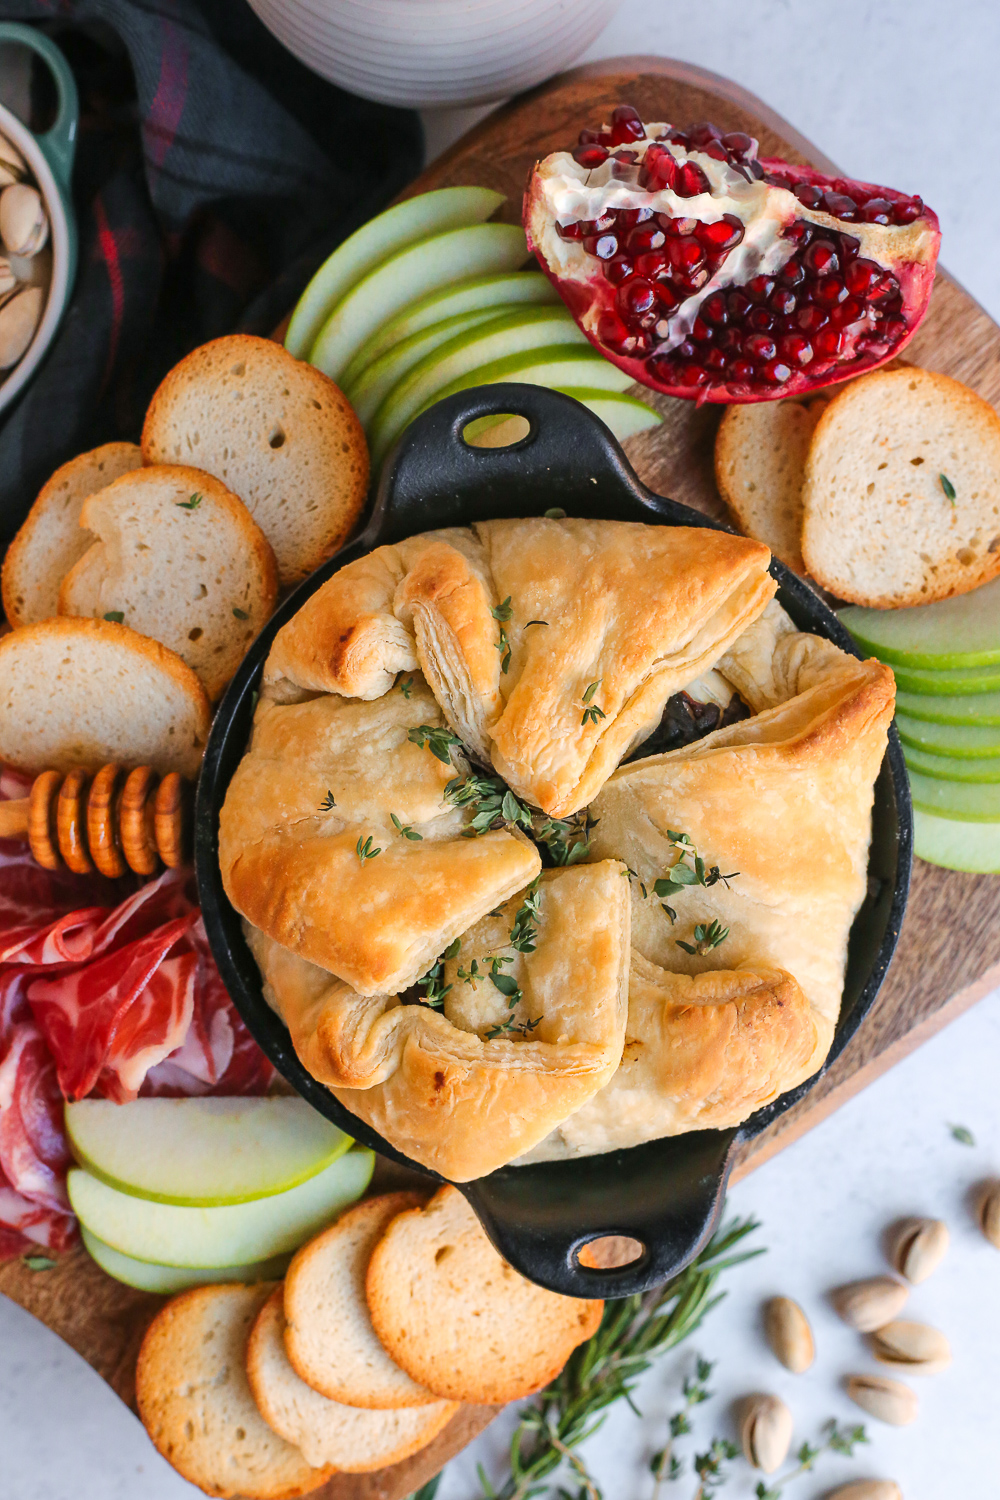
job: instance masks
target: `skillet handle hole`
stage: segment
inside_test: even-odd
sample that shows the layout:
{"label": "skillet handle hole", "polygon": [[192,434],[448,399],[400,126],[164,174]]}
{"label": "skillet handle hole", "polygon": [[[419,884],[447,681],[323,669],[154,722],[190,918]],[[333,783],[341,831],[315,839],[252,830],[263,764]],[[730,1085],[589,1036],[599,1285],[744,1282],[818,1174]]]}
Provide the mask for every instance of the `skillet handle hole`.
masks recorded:
{"label": "skillet handle hole", "polygon": [[607,1271],[626,1268],[643,1259],[647,1253],[645,1245],[634,1238],[618,1235],[607,1235],[590,1240],[577,1252],[576,1259],[579,1265],[587,1269]]}
{"label": "skillet handle hole", "polygon": [[469,422],[462,430],[462,438],[467,446],[479,448],[505,448],[520,442],[528,436],[531,430],[530,422],[523,416],[510,413],[501,413],[477,418]]}

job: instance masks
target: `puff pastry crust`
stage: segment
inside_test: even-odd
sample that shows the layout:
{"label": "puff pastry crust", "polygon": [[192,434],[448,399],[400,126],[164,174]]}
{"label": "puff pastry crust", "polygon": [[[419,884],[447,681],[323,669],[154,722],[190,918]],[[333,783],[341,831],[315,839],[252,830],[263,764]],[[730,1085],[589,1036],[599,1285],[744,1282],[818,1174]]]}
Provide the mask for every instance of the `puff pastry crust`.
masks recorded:
{"label": "puff pastry crust", "polygon": [[[306,1068],[347,1107],[410,1158],[456,1182],[484,1175],[530,1149],[596,1094],[613,1075],[621,1059],[627,1009],[630,904],[624,868],[616,860],[544,872],[539,886],[537,937],[530,953],[510,947],[509,932],[525,892],[519,892],[499,913],[472,926],[446,972],[453,985],[443,1012],[388,996],[362,997],[328,973],[246,924],[247,937],[264,977],[266,997],[287,1025],[297,1053]],[[490,957],[506,958],[501,971],[515,979],[522,996],[513,1009],[488,979],[462,983],[456,971],[485,966]],[[492,1034],[507,1021],[521,1029]]]}
{"label": "puff pastry crust", "polygon": [[[238,911],[275,940],[334,973],[363,995],[396,994],[415,982],[455,938],[540,873],[541,860],[533,844],[519,832],[499,829],[477,838],[462,837],[469,815],[446,801],[443,791],[465,762],[445,766],[428,748],[408,740],[409,730],[422,726],[444,728],[443,718],[424,681],[414,674],[406,697],[399,689],[368,703],[327,695],[288,705],[261,698],[250,746],[231,781],[220,817],[219,861],[227,895]],[[370,838],[377,855],[360,859],[357,845]],[[419,838],[408,838],[397,829],[392,816]]]}

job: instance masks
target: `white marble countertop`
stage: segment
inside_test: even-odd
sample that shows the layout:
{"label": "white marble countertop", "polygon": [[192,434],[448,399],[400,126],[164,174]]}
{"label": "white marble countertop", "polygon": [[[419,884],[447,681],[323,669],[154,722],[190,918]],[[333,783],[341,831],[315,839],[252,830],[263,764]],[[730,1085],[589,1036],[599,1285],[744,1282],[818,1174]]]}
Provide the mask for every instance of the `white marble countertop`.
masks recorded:
{"label": "white marble countertop", "polygon": [[[944,1329],[956,1357],[949,1373],[918,1382],[922,1412],[913,1427],[896,1430],[868,1420],[871,1443],[854,1461],[832,1460],[787,1490],[788,1500],[815,1500],[842,1478],[895,1477],[907,1500],[1000,1496],[995,1433],[1000,1374],[1000,1257],[975,1230],[967,1198],[976,1181],[1000,1173],[1000,995],[996,993],[731,1193],[730,1211],[757,1216],[768,1254],[727,1276],[730,1295],[695,1338],[651,1371],[637,1392],[643,1420],[617,1408],[585,1450],[608,1500],[652,1500],[648,1458],[663,1443],[665,1425],[696,1352],[716,1361],[713,1400],[697,1410],[695,1434],[682,1451],[704,1448],[712,1435],[732,1436],[732,1402],[752,1390],[773,1391],[787,1399],[796,1418],[796,1443],[813,1438],[825,1419],[865,1420],[842,1394],[843,1375],[874,1368],[860,1340],[834,1318],[824,1295],[840,1282],[885,1269],[880,1237],[892,1219],[917,1212],[945,1218],[952,1229],[952,1249],[942,1268],[910,1297],[911,1313]],[[851,174],[923,194],[942,216],[944,263],[996,318],[1000,318],[1000,195],[980,183],[1000,162],[1000,116],[995,75],[1000,49],[1000,7],[992,0],[843,0],[826,8],[800,0],[702,0],[698,4],[629,0],[587,55],[589,59],[647,52],[686,59],[734,79],[759,94]],[[134,1418],[82,1360],[22,1311],[0,1297],[0,1500],[175,1500],[200,1494],[160,1460]],[[816,1365],[802,1377],[789,1376],[770,1356],[758,1331],[761,1299],[779,1292],[798,1298],[813,1320],[819,1350]],[[496,1474],[510,1426],[505,1416],[449,1467],[438,1500],[478,1500],[476,1462]],[[427,117],[429,145],[439,151],[476,116],[466,110]],[[738,1462],[722,1495],[751,1500],[757,1476]],[[682,1482],[662,1489],[661,1500],[691,1500],[695,1487],[689,1468]],[[967,1125],[978,1142],[972,1149],[954,1141],[947,1123]]]}

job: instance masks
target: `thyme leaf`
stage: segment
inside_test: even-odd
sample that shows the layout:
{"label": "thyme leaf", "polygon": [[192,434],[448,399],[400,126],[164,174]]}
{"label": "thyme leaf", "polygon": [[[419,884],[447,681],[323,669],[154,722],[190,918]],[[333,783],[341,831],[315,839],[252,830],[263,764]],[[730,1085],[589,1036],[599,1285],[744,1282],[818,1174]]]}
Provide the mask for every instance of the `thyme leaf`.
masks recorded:
{"label": "thyme leaf", "polygon": [[419,725],[408,730],[408,740],[422,748],[427,747],[435,757],[445,765],[452,766],[451,752],[453,747],[461,747],[462,742],[459,737],[443,726]]}
{"label": "thyme leaf", "polygon": [[965,1125],[949,1123],[949,1129],[952,1136],[957,1142],[966,1146],[974,1147],[976,1143],[974,1135]]}
{"label": "thyme leaf", "polygon": [[124,615],[123,611],[117,610],[113,610],[105,613],[103,617],[105,621],[113,623],[123,623],[124,619]]}
{"label": "thyme leaf", "polygon": [[413,676],[411,676],[405,679],[401,679],[398,685],[401,692],[405,699],[409,700],[411,696],[414,682]]}
{"label": "thyme leaf", "polygon": [[549,622],[542,619],[529,620],[523,628],[526,629],[535,625],[543,625],[547,626]]}
{"label": "thyme leaf", "polygon": [[589,704],[602,680],[601,678],[590,683],[586,689],[583,695],[582,701],[585,705]]}
{"label": "thyme leaf", "polygon": [[335,799],[331,790],[328,790],[325,796],[319,805],[320,812],[332,811],[336,806]]}
{"label": "thyme leaf", "polygon": [[585,858],[589,852],[590,833],[599,821],[591,816],[589,810],[585,809],[565,819],[546,818],[543,822],[536,822],[534,833],[536,840],[545,846],[553,865],[560,867],[570,866]]}
{"label": "thyme leaf", "polygon": [[235,606],[232,609],[232,614],[238,619],[244,621],[248,620],[250,617],[248,612],[239,607]]}
{"label": "thyme leaf", "polygon": [[682,940],[675,940],[676,944],[691,955],[704,956],[725,941],[731,930],[727,927],[723,928],[717,919],[708,924],[697,924],[694,929],[694,944],[689,943]]}
{"label": "thyme leaf", "polygon": [[957,493],[953,484],[947,475],[940,473],[938,477],[943,493],[953,507],[956,503]]}
{"label": "thyme leaf", "polygon": [[356,846],[356,852],[362,866],[367,860],[374,859],[382,852],[381,848],[373,848],[373,836],[370,835],[363,839],[359,836]]}
{"label": "thyme leaf", "polygon": [[516,1024],[512,1018],[503,1023],[496,1025],[486,1032],[485,1036],[486,1040],[493,1040],[501,1036],[514,1034],[526,1037],[541,1024],[542,1016],[535,1020]]}
{"label": "thyme leaf", "polygon": [[562,507],[551,507],[544,512],[545,518],[552,519],[565,519],[568,513]]}
{"label": "thyme leaf", "polygon": [[414,841],[423,841],[423,835],[413,829],[411,825],[404,825],[398,817],[394,814],[390,814],[392,822],[398,833],[407,840]]}
{"label": "thyme leaf", "polygon": [[817,1444],[803,1443],[795,1455],[795,1467],[769,1483],[762,1481],[758,1482],[754,1492],[757,1500],[781,1500],[787,1485],[804,1473],[812,1471],[818,1459],[826,1452],[833,1452],[846,1457],[853,1457],[855,1447],[869,1443],[865,1428],[859,1425],[843,1429],[832,1419],[824,1425],[824,1438]]}
{"label": "thyme leaf", "polygon": [[426,973],[416,983],[423,993],[423,1002],[431,1008],[439,1010],[443,1008],[445,998],[453,986],[443,983],[444,964],[457,956],[461,949],[461,938],[456,938],[444,951]]}
{"label": "thyme leaf", "polygon": [[523,902],[516,913],[510,933],[510,946],[521,953],[530,953],[535,951],[538,934],[539,908],[541,875],[539,874],[527,889]]}
{"label": "thyme leaf", "polygon": [[22,1262],[32,1272],[40,1272],[56,1268],[58,1262],[54,1259],[41,1253],[33,1253],[22,1256]]}
{"label": "thyme leaf", "polygon": [[513,612],[511,602],[511,596],[509,595],[502,603],[495,607],[491,608],[491,614],[494,619],[502,623],[506,623],[511,620]]}
{"label": "thyme leaf", "polygon": [[190,511],[197,509],[201,503],[204,496],[200,493],[194,493],[185,501],[178,501],[174,502],[177,507]]}

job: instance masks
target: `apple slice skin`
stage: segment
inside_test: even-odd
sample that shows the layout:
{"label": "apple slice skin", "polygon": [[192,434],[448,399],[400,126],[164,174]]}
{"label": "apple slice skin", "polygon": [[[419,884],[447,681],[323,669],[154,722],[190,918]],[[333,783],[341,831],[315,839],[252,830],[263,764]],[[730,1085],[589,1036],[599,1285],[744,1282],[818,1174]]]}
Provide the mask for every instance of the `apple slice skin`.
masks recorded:
{"label": "apple slice skin", "polygon": [[343,372],[342,379],[344,389],[354,383],[368,366],[402,341],[432,325],[462,313],[518,305],[556,305],[561,301],[551,282],[539,271],[521,270],[474,277],[437,290],[409,304],[379,329],[366,343]]}
{"label": "apple slice skin", "polygon": [[273,1098],[218,1098],[140,1099],[124,1104],[88,1099],[65,1105],[66,1131],[75,1157],[94,1177],[120,1192],[169,1205],[209,1207],[247,1202],[287,1191],[323,1171],[350,1149],[353,1140],[299,1098],[278,1096]]}
{"label": "apple slice skin", "polygon": [[333,1220],[342,1209],[360,1197],[368,1186],[374,1167],[374,1153],[355,1147],[326,1169],[288,1192],[244,1203],[209,1207],[186,1207],[143,1199],[117,1192],[81,1168],[71,1168],[67,1183],[70,1202],[82,1225],[104,1243],[134,1259],[161,1265],[195,1268],[219,1268],[259,1261],[292,1251]]}
{"label": "apple slice skin", "polygon": [[861,644],[888,663],[942,669],[1000,664],[1000,577],[978,589],[949,599],[905,609],[877,610],[851,605],[840,611],[841,622]]}
{"label": "apple slice skin", "polygon": [[913,719],[940,724],[1000,727],[1000,691],[965,695],[930,695],[897,690],[896,701],[897,711],[901,710]]}
{"label": "apple slice skin", "polygon": [[897,711],[895,723],[903,744],[939,757],[962,760],[989,757],[1000,758],[1000,726],[955,724],[926,721]]}
{"label": "apple slice skin", "polygon": [[951,696],[986,693],[1000,693],[1000,668],[989,666],[938,670],[929,668],[916,668],[894,663],[886,663],[892,666],[897,685],[903,691],[927,694],[931,696]]}
{"label": "apple slice skin", "polygon": [[973,823],[942,818],[915,807],[914,814],[914,847],[917,857],[932,864],[953,870],[976,873],[1000,873],[1000,823]]}
{"label": "apple slice skin", "polygon": [[327,319],[309,353],[308,361],[336,382],[372,334],[416,298],[471,274],[517,270],[527,257],[526,238],[520,226],[501,224],[479,224],[451,230],[417,242],[388,259],[351,288]]}
{"label": "apple slice skin", "polygon": [[561,393],[578,401],[602,420],[616,438],[621,441],[640,432],[662,425],[663,417],[644,402],[624,394],[591,388],[567,387],[554,387]]}
{"label": "apple slice skin", "polygon": [[969,783],[928,777],[917,771],[908,769],[911,790],[914,806],[939,817],[961,822],[1000,823],[1000,784]]}
{"label": "apple slice skin", "polygon": [[908,770],[935,779],[979,785],[1000,784],[1000,757],[959,758],[937,755],[904,743],[904,757]]}
{"label": "apple slice skin", "polygon": [[290,1253],[245,1265],[216,1268],[179,1268],[139,1261],[127,1256],[105,1244],[83,1227],[80,1232],[85,1249],[106,1274],[124,1284],[140,1290],[163,1295],[170,1295],[186,1289],[212,1283],[252,1283],[262,1281],[281,1280],[291,1259]]}
{"label": "apple slice skin", "polygon": [[390,256],[409,245],[438,232],[486,220],[505,200],[503,195],[487,188],[460,187],[437,190],[403,201],[364,224],[328,257],[311,279],[294,309],[285,338],[285,348],[296,358],[305,358],[324,323],[352,286]]}

